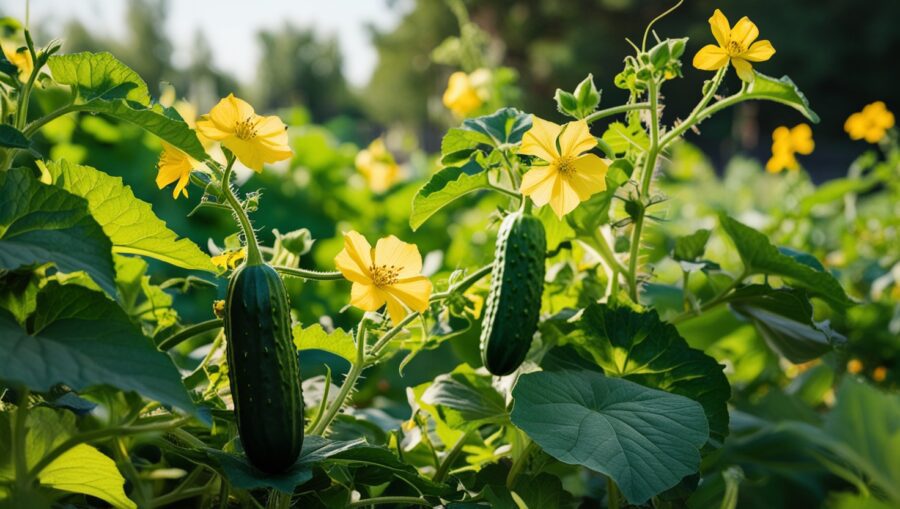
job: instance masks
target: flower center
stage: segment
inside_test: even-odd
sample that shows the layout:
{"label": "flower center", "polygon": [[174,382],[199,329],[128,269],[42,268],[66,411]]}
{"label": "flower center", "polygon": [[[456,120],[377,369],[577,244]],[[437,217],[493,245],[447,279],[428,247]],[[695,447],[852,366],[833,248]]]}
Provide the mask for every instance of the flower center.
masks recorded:
{"label": "flower center", "polygon": [[730,40],[727,45],[726,50],[730,56],[735,56],[740,54],[744,52],[743,46],[738,42],[734,40]]}
{"label": "flower center", "polygon": [[557,171],[564,177],[568,177],[572,176],[576,173],[575,162],[575,158],[570,156],[564,156],[557,159],[556,163],[557,167]]}
{"label": "flower center", "polygon": [[249,140],[257,136],[256,125],[257,123],[253,117],[247,117],[247,118],[235,124],[235,135],[242,140]]}
{"label": "flower center", "polygon": [[373,264],[369,268],[372,281],[375,286],[380,288],[396,284],[399,279],[399,274],[402,268],[394,265],[382,265],[378,266]]}

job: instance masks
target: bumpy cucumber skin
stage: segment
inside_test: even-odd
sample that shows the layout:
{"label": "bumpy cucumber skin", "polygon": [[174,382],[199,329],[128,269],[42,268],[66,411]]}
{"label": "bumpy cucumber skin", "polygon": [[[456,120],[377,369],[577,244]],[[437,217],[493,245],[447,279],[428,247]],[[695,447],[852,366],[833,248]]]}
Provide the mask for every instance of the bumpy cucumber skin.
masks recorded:
{"label": "bumpy cucumber skin", "polygon": [[292,339],[289,300],[282,280],[272,267],[264,264],[238,267],[229,281],[224,324],[226,335],[230,385],[241,442],[246,455],[252,465],[265,472],[272,473],[281,472],[294,464],[301,451],[303,439],[303,401],[298,358]]}
{"label": "bumpy cucumber skin", "polygon": [[500,227],[497,238],[495,256],[491,274],[491,283],[482,324],[481,346],[482,362],[491,374],[501,376],[510,374],[522,364],[528,352],[538,325],[545,272],[546,237],[542,223],[533,216],[517,212],[506,217]]}

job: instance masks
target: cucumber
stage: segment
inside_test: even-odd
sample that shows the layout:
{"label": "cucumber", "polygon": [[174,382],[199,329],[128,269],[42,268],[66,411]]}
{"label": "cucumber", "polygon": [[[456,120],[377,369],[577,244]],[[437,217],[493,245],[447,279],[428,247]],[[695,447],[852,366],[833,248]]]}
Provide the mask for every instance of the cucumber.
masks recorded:
{"label": "cucumber", "polygon": [[543,226],[539,219],[527,214],[516,212],[506,217],[501,224],[496,243],[495,259],[492,267],[490,288],[482,324],[481,351],[483,364],[492,374],[500,376],[510,374],[520,366],[528,352],[538,325],[545,272],[546,239]]}
{"label": "cucumber", "polygon": [[277,272],[266,264],[250,265],[244,264],[234,272],[229,282],[225,308],[224,330],[226,335],[230,385],[239,434],[244,451],[251,464],[267,473],[281,472],[294,464],[300,453],[303,441],[304,416],[302,392],[298,358],[292,339],[289,299],[283,283]]}

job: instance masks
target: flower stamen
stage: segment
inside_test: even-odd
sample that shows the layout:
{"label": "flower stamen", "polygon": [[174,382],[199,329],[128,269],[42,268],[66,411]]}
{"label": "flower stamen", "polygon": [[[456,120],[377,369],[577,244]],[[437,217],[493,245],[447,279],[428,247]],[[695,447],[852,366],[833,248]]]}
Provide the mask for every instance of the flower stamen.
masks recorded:
{"label": "flower stamen", "polygon": [[252,116],[235,123],[235,136],[242,140],[251,140],[257,136],[256,126],[259,121]]}
{"label": "flower stamen", "polygon": [[399,274],[402,268],[394,265],[379,265],[371,264],[369,270],[373,284],[377,287],[380,288],[396,284],[399,280]]}
{"label": "flower stamen", "polygon": [[556,162],[557,168],[558,173],[562,176],[568,178],[572,176],[576,173],[575,162],[575,158],[570,156],[564,156],[559,158]]}

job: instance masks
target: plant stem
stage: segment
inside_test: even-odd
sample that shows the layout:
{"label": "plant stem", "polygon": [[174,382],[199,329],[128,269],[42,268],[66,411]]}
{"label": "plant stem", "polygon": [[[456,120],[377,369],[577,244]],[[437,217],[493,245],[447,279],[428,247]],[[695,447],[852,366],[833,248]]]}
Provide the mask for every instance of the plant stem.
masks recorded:
{"label": "plant stem", "polygon": [[164,339],[157,345],[157,349],[161,351],[166,351],[199,334],[223,327],[223,320],[217,318],[189,326]]}
{"label": "plant stem", "polygon": [[20,397],[17,405],[15,417],[15,424],[12,429],[12,443],[14,450],[15,458],[16,478],[19,482],[20,486],[26,486],[30,483],[28,481],[27,468],[26,445],[28,402],[30,390],[26,387],[20,388]]}
{"label": "plant stem", "polygon": [[450,450],[449,450],[437,469],[432,479],[435,482],[442,482],[448,473],[453,464],[461,452],[466,441],[472,432],[467,431],[460,437]]}
{"label": "plant stem", "polygon": [[668,323],[677,324],[689,319],[695,317],[712,308],[727,301],[732,291],[745,279],[749,276],[748,272],[744,271],[740,275],[733,279],[729,285],[724,289],[714,298],[704,303],[697,309],[687,311],[672,318]]}
{"label": "plant stem", "polygon": [[133,485],[133,496],[138,507],[143,507],[146,505],[147,495],[146,487],[141,481],[139,473],[130,459],[123,437],[117,437],[114,441],[114,454],[118,460],[118,466],[122,469]]}
{"label": "plant stem", "polygon": [[344,507],[349,508],[353,508],[364,507],[369,505],[402,504],[428,507],[432,505],[429,502],[422,498],[417,497],[399,496],[384,496],[358,500],[358,501],[349,503]]}
{"label": "plant stem", "polygon": [[710,108],[716,108],[711,111],[705,108],[715,95],[727,71],[728,64],[720,69],[714,77],[710,86],[706,93],[692,111],[688,117],[678,126],[674,128],[663,137],[660,143],[660,148],[666,147],[667,145],[689,129],[700,122],[713,113],[731,104],[722,105],[723,102],[741,95],[740,93],[718,102]]}
{"label": "plant stem", "polygon": [[53,111],[48,114],[33,121],[24,128],[23,133],[29,137],[35,133],[45,125],[60,117],[69,113],[81,111],[84,109],[83,105],[70,104]]}
{"label": "plant stem", "polygon": [[318,271],[282,266],[274,266],[273,268],[280,273],[289,276],[297,277],[309,280],[319,280],[323,281],[330,280],[340,280],[345,278],[340,271],[332,271],[328,272]]}
{"label": "plant stem", "polygon": [[346,377],[335,400],[328,407],[324,415],[312,429],[310,434],[322,436],[345,403],[356,382],[362,373],[366,366],[366,360],[365,351],[367,334],[368,318],[363,317],[358,326],[356,336],[356,344],[357,348],[356,359]]}
{"label": "plant stem", "polygon": [[607,489],[608,505],[608,509],[620,509],[620,499],[619,490],[613,479],[607,476]]}
{"label": "plant stem", "polygon": [[252,225],[245,211],[233,192],[230,185],[230,179],[235,161],[235,157],[232,154],[229,158],[222,180],[222,192],[237,219],[244,234],[247,248],[247,259],[245,263],[249,266],[262,264],[263,260],[258,245]]}
{"label": "plant stem", "polygon": [[276,489],[271,489],[269,499],[266,508],[269,509],[289,509],[291,501],[291,494],[284,493]]}
{"label": "plant stem", "polygon": [[531,455],[538,447],[533,441],[529,441],[529,443],[520,455],[512,465],[508,474],[506,481],[506,485],[508,489],[512,489],[518,476],[524,468]]}
{"label": "plant stem", "polygon": [[321,400],[314,419],[310,422],[309,429],[311,430],[315,428],[321,420],[325,412],[328,401],[328,397],[330,392],[331,382],[331,368],[326,364],[325,367],[326,368],[325,383]]}
{"label": "plant stem", "polygon": [[389,342],[394,337],[416,318],[421,314],[417,312],[413,312],[408,315],[396,325],[385,333],[372,347],[372,353],[371,357],[374,358],[378,356],[382,350]]}
{"label": "plant stem", "polygon": [[604,239],[599,229],[595,230],[592,238],[593,242],[589,244],[610,268],[613,273],[624,273],[628,270],[616,257],[605,238]]}
{"label": "plant stem", "polygon": [[492,271],[492,265],[487,265],[478,269],[467,276],[462,280],[446,291],[432,294],[430,298],[430,302],[436,302],[448,298],[452,293],[466,290]]}
{"label": "plant stem", "polygon": [[588,124],[606,117],[630,111],[646,109],[650,108],[650,103],[643,102],[637,103],[627,104],[596,111],[583,118]]}

